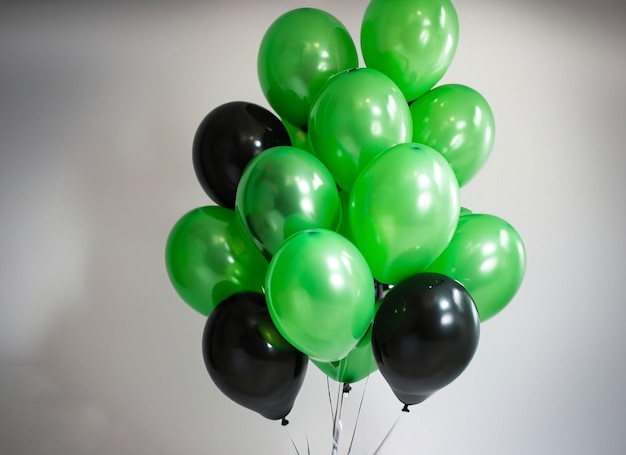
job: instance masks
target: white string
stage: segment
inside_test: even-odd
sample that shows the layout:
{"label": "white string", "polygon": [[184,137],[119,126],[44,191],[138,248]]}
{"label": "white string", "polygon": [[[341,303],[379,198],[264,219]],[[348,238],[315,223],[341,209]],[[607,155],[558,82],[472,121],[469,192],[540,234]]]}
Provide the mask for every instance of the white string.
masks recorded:
{"label": "white string", "polygon": [[342,407],[343,409],[344,396],[351,390],[348,384],[339,383],[338,392],[338,396],[336,410],[334,414],[335,419],[333,425],[333,445],[331,455],[338,455],[339,451],[339,442],[342,430],[343,429],[341,419]]}
{"label": "white string", "polygon": [[[289,431],[287,426],[286,425],[282,426],[284,427],[289,437],[294,448],[296,452],[296,455],[300,455],[300,453],[290,432]],[[307,442],[308,444],[308,441]]]}
{"label": "white string", "polygon": [[333,445],[331,454],[334,455],[338,455],[339,451],[339,441],[341,433],[342,428],[342,424],[339,420],[336,426],[333,438]]}
{"label": "white string", "polygon": [[348,450],[347,455],[350,455],[352,448],[357,428],[360,416],[366,390],[369,378],[369,374],[366,378],[366,379],[364,387],[359,406],[357,414],[354,428],[352,436]]}
{"label": "white string", "polygon": [[328,397],[330,406],[331,416],[331,421],[335,422],[334,421],[334,418],[333,403],[331,395],[330,386],[330,381],[328,376],[326,376],[327,385]]}
{"label": "white string", "polygon": [[373,454],[374,455],[378,454],[380,450],[383,446],[387,440],[398,423],[402,415],[402,413],[396,420],[386,435],[383,439],[378,447]]}
{"label": "white string", "polygon": [[342,430],[341,413],[342,413],[344,393],[342,393],[342,385],[340,382],[339,387],[339,395],[337,403],[337,408],[335,414],[335,420],[333,426],[333,445],[331,455],[338,455],[339,451],[339,442]]}

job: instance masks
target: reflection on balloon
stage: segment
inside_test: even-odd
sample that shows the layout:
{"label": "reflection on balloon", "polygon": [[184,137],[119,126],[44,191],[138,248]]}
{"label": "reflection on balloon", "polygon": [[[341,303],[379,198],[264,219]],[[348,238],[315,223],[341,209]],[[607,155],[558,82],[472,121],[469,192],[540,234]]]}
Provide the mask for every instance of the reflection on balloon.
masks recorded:
{"label": "reflection on balloon", "polygon": [[287,131],[279,119],[268,110],[252,103],[237,101],[224,104],[214,109],[202,120],[195,134],[192,150],[193,166],[199,182],[209,197],[217,204],[234,210],[237,187],[245,166],[261,152],[271,147],[291,144]]}
{"label": "reflection on balloon", "polygon": [[174,288],[185,302],[203,315],[207,315],[223,300],[235,293],[246,291],[262,292],[268,263],[238,223],[233,210],[217,206],[208,206],[192,210],[181,217],[172,229],[167,240],[165,252],[165,259],[168,275]]}
{"label": "reflection on balloon", "polygon": [[367,264],[355,246],[335,231],[316,229],[298,232],[286,240],[273,257],[268,268],[265,289],[271,316],[277,328],[290,343],[313,359],[323,362],[332,362],[346,357],[364,335],[374,316],[375,301],[373,279]]}
{"label": "reflection on balloon", "polygon": [[269,316],[264,296],[258,293],[244,293],[233,295],[218,306],[209,317],[206,323],[202,342],[204,362],[208,372],[217,387],[228,397],[239,404],[260,414],[269,419],[283,419],[291,410],[305,378],[308,362],[308,358],[294,348],[278,333]]}
{"label": "reflection on balloon", "polygon": [[482,322],[486,321],[501,311],[514,297],[521,285],[525,273],[526,255],[524,244],[519,234],[508,222],[494,215],[482,214],[469,214],[461,217],[454,235],[448,246],[436,261],[428,267],[429,271],[447,274],[464,285],[474,300]]}
{"label": "reflection on balloon", "polygon": [[462,373],[470,362],[476,350],[479,338],[480,324],[477,312],[471,297],[461,284],[446,276],[434,273],[419,273],[408,278],[389,290],[375,316],[372,334],[372,343],[374,355],[381,373],[399,400],[407,406],[419,403],[450,383]]}

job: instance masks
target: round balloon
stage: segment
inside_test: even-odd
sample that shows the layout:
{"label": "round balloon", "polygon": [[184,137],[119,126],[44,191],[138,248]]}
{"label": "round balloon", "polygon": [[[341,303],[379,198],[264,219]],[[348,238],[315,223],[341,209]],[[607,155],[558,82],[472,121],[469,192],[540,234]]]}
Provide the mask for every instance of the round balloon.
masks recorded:
{"label": "round balloon", "polygon": [[210,112],[201,122],[195,134],[192,149],[193,166],[199,182],[206,193],[217,204],[234,210],[236,190],[243,171],[252,158],[268,148],[283,145],[291,145],[290,138],[285,127],[275,115],[263,107],[248,102],[236,101],[221,105]]}
{"label": "round balloon", "polygon": [[236,201],[236,210],[246,229],[259,247],[269,258],[289,236],[299,231],[313,228],[336,229],[339,224],[341,215],[341,206],[337,186],[329,172],[319,160],[309,153],[295,147],[284,146],[268,150],[254,159],[245,170],[238,189]]}
{"label": "round balloon", "polygon": [[331,362],[345,358],[364,335],[374,316],[375,302],[373,279],[366,262],[355,246],[338,233],[328,230],[317,229],[298,232],[286,240],[273,257],[268,268],[265,288],[270,314],[277,328],[290,343],[313,359],[322,362]]}
{"label": "round balloon", "polygon": [[208,206],[191,210],[180,218],[171,230],[166,243],[165,260],[168,275],[174,288],[182,299],[194,309],[204,315],[208,315],[221,301],[236,293],[246,291],[262,292],[268,263],[238,223],[234,211],[223,207],[215,206]]}
{"label": "round balloon", "polygon": [[372,348],[379,370],[399,400],[407,406],[419,403],[457,378],[467,367],[474,355],[479,341],[480,324],[477,312],[471,297],[461,284],[447,276],[435,273],[420,273],[407,278],[391,289],[383,299],[374,319],[372,334]]}
{"label": "round balloon", "polygon": [[461,187],[472,179],[482,167],[490,155],[494,143],[495,131],[494,117],[491,108],[483,96],[472,88],[458,84],[447,84],[435,88],[413,102],[410,107],[413,123],[413,141],[425,144],[440,152],[448,161],[455,172]]}
{"label": "round balloon", "polygon": [[280,116],[297,127],[306,128],[309,110],[312,102],[326,81],[335,74],[358,65],[358,56],[355,45],[348,31],[340,21],[327,12],[313,8],[299,8],[286,12],[273,22],[262,38],[257,60],[258,76],[262,90],[269,103]]}
{"label": "round balloon", "polygon": [[273,420],[282,419],[290,412],[303,383],[308,365],[308,358],[289,344],[276,329],[271,320],[263,294],[255,293],[242,293],[233,295],[220,304],[209,317],[205,326],[202,343],[204,363],[211,378],[218,388],[229,398],[241,405]]}
{"label": "round balloon", "polygon": [[336,181],[342,189],[349,192],[358,173],[376,156],[392,146],[400,143],[412,141],[412,121],[409,108],[406,100],[394,82],[379,71],[366,68],[359,68],[341,73],[333,77],[322,90],[312,105],[309,120],[309,138],[315,153],[331,172]]}
{"label": "round balloon", "polygon": [[376,69],[388,75],[400,88],[409,102],[425,93],[437,83],[449,68],[457,48],[459,26],[456,10],[450,0],[371,0],[364,15],[361,27],[361,45],[363,57],[367,67]]}
{"label": "round balloon", "polygon": [[375,278],[382,283],[395,284],[407,277],[422,271],[442,253],[452,237],[460,214],[459,189],[454,172],[443,156],[428,146],[412,143],[404,143],[391,148],[372,161],[361,173],[356,180],[350,196],[349,219],[351,230],[355,243],[366,259]]}
{"label": "round balloon", "polygon": [[526,262],[525,246],[519,234],[508,222],[494,215],[482,214],[468,214],[461,217],[456,230],[448,246],[437,259],[428,267],[429,271],[442,273],[450,276],[460,282],[472,296],[477,307],[482,323],[495,315],[508,305],[521,286],[525,272]]}

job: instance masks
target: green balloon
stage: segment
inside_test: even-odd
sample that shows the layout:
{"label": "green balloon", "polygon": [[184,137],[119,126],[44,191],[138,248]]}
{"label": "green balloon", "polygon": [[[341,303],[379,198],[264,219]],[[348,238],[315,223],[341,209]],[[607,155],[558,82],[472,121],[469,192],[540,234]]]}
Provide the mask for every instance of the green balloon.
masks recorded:
{"label": "green balloon", "polygon": [[340,360],[331,362],[320,362],[315,360],[311,361],[323,372],[330,378],[338,382],[350,384],[355,383],[365,378],[378,369],[376,361],[374,357],[371,343],[372,327],[371,325],[367,332],[352,351],[344,358]]}
{"label": "green balloon", "polygon": [[448,160],[456,174],[460,186],[464,185],[474,177],[482,167],[490,155],[493,146],[495,133],[494,117],[491,109],[484,97],[472,88],[458,84],[449,84],[437,87],[414,101],[410,107],[413,123],[413,141],[428,145],[438,151]]}
{"label": "green balloon", "polygon": [[358,66],[358,56],[354,42],[344,25],[332,15],[322,10],[311,8],[299,8],[287,12],[274,21],[263,36],[258,55],[257,66],[260,85],[267,100],[280,117],[300,128],[306,127],[310,105],[325,82],[333,75],[345,70]]}
{"label": "green balloon", "polygon": [[431,148],[422,144],[406,143],[392,147],[376,158],[358,177],[351,192],[349,212],[350,227],[357,246],[366,259],[375,278],[382,283],[395,284],[410,276],[422,271],[441,254],[448,244],[455,230],[460,215],[459,188],[453,170],[443,156]]}
{"label": "green balloon", "polygon": [[221,302],[235,293],[244,292],[263,292],[263,289],[268,262],[248,237],[238,222],[234,211],[223,207],[215,206],[208,206],[191,210],[180,218],[170,232],[166,242],[165,255],[166,268],[171,282],[180,297],[195,310],[206,316]]}
{"label": "green balloon", "polygon": [[412,120],[407,102],[395,83],[379,71],[366,68],[359,68],[341,73],[333,77],[322,90],[312,106],[308,126],[309,137],[316,154],[331,172],[339,186],[349,192],[358,173],[376,156],[396,144],[410,141],[412,137]]}
{"label": "green balloon", "polygon": [[298,232],[285,241],[272,258],[266,276],[266,295],[270,314],[274,323],[283,336],[296,348],[313,359],[322,362],[332,362],[346,357],[363,337],[373,319],[375,307],[375,296],[372,276],[365,260],[355,246],[338,233],[323,228]]}
{"label": "green balloon", "polygon": [[286,120],[282,118],[282,122],[286,129],[290,138],[292,146],[299,148],[308,152],[314,154],[314,152],[309,140],[308,133],[302,129],[290,123]]}
{"label": "green balloon", "polygon": [[448,69],[453,59],[457,47],[459,28],[457,13],[450,0],[371,0],[365,12],[361,27],[361,45],[363,57],[367,67],[376,69],[385,73],[398,85],[408,100],[412,101],[425,93],[439,81]]}
{"label": "green balloon", "polygon": [[316,228],[336,229],[340,222],[341,208],[337,186],[329,172],[317,158],[305,151],[292,146],[280,146],[271,148],[256,156],[244,170],[237,190],[235,209],[243,224],[255,243],[267,257],[270,257],[289,236],[301,230]]}
{"label": "green balloon", "polygon": [[347,191],[340,190],[339,193],[341,203],[342,213],[341,221],[336,231],[343,236],[352,243],[355,244],[354,239],[351,232],[349,222],[349,205],[350,195]]}
{"label": "green balloon", "polygon": [[507,222],[496,216],[484,214],[468,214],[460,217],[457,229],[448,246],[438,258],[428,267],[428,271],[441,273],[447,275],[461,283],[471,295],[475,303],[482,323],[492,317],[503,309],[512,299],[520,287],[525,273],[526,261],[525,247],[517,231]]}
{"label": "green balloon", "polygon": [[471,214],[472,212],[471,210],[465,207],[461,207],[460,210],[460,216],[465,216],[463,215]]}

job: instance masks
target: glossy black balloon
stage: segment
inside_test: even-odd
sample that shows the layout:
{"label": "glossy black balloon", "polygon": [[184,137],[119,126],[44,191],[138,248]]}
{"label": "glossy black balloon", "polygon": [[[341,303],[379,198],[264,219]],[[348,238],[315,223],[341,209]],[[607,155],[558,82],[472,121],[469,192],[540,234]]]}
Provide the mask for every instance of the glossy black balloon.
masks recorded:
{"label": "glossy black balloon", "polygon": [[192,149],[193,166],[197,177],[203,189],[216,204],[234,210],[236,190],[244,168],[256,155],[269,148],[282,145],[291,145],[289,134],[281,121],[273,113],[262,107],[252,103],[240,101],[234,101],[222,105],[212,110],[201,122],[195,134]]}
{"label": "glossy black balloon", "polygon": [[308,364],[308,358],[289,344],[279,333],[271,320],[263,294],[249,292],[236,294],[223,301],[212,311],[205,326],[203,337],[203,357],[208,373],[218,388],[228,397],[237,403],[260,414],[269,419],[283,419],[291,410],[304,380]]}
{"label": "glossy black balloon", "polygon": [[421,273],[408,278],[391,288],[381,302],[373,323],[372,344],[375,359],[381,373],[399,400],[406,405],[417,404],[458,377],[465,369],[471,360],[477,348],[480,330],[480,321],[472,298],[462,285],[447,276],[436,273]]}

